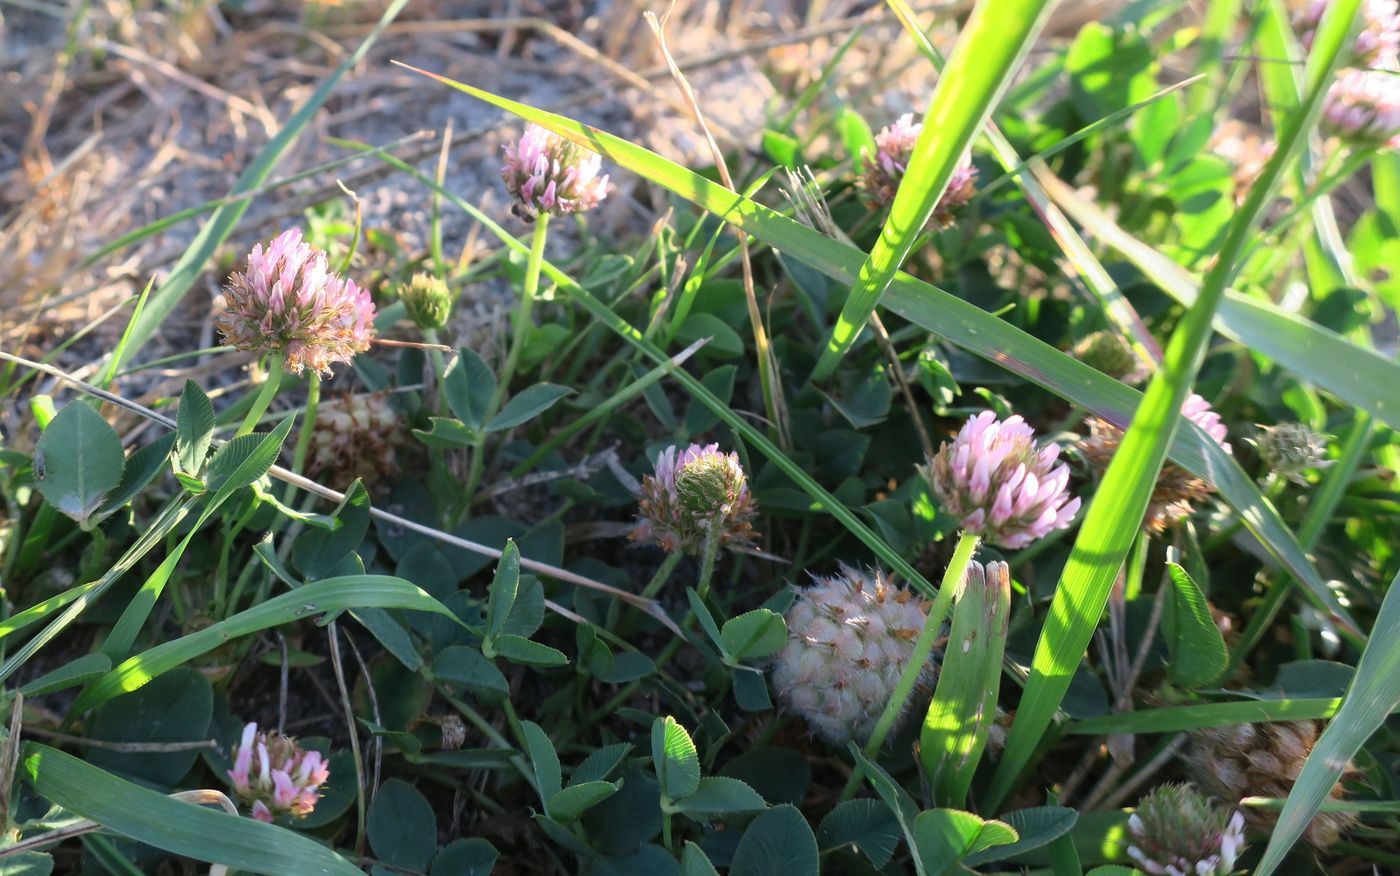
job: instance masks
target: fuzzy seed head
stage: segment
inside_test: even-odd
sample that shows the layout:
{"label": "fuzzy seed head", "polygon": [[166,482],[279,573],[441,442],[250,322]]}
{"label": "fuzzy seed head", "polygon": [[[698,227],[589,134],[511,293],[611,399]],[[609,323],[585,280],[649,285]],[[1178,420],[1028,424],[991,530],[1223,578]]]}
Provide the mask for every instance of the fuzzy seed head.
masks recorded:
{"label": "fuzzy seed head", "polygon": [[965,531],[979,534],[986,542],[1006,548],[1022,548],[1053,531],[1069,527],[1080,506],[1080,498],[1070,496],[1068,488],[1069,468],[1058,460],[1060,448],[1052,443],[1038,448],[1033,431],[1019,415],[1000,421],[991,410],[970,417],[953,441],[944,443],[929,464],[918,468],[946,511],[957,518]]}
{"label": "fuzzy seed head", "polygon": [[256,722],[250,722],[245,727],[239,744],[233,752],[234,767],[228,774],[235,796],[250,806],[254,819],[270,823],[278,816],[286,815],[295,818],[303,818],[310,814],[321,797],[319,790],[329,777],[328,761],[318,752],[301,749],[293,739],[275,731],[259,731]]}
{"label": "fuzzy seed head", "polygon": [[1285,422],[1272,426],[1260,425],[1260,434],[1252,441],[1269,470],[1302,485],[1308,484],[1305,474],[1308,469],[1323,468],[1331,465],[1333,461],[1326,458],[1328,438],[1302,423]]}
{"label": "fuzzy seed head", "polygon": [[445,326],[450,316],[452,307],[452,295],[446,284],[441,278],[422,272],[413,275],[409,283],[400,285],[399,295],[404,304],[408,316],[420,329],[436,330]]}
{"label": "fuzzy seed head", "polygon": [[[867,152],[863,153],[864,174],[861,180],[867,198],[874,206],[881,207],[891,204],[906,172],[916,142],[922,130],[922,123],[915,123],[911,112],[902,115],[892,124],[884,128],[875,136],[876,153],[873,157]],[[940,230],[951,226],[958,210],[969,202],[976,192],[977,171],[965,157],[955,170],[930,219],[929,225]]]}
{"label": "fuzzy seed head", "polygon": [[1241,813],[1216,804],[1189,784],[1165,784],[1153,789],[1139,804],[1129,823],[1131,839],[1126,852],[1143,871],[1154,876],[1226,876],[1233,871],[1235,863],[1244,846],[1244,819]]}
{"label": "fuzzy seed head", "polygon": [[[1187,763],[1194,780],[1206,792],[1222,800],[1233,801],[1249,796],[1287,798],[1324,725],[1321,721],[1308,721],[1232,725],[1192,731]],[[1347,812],[1323,812],[1316,815],[1304,834],[1304,839],[1321,849],[1331,845],[1356,822],[1355,815]],[[1274,827],[1278,812],[1248,807],[1242,811],[1245,822],[1252,829],[1266,833]],[[1331,799],[1340,799],[1345,791],[1339,781],[1330,792]]]}
{"label": "fuzzy seed head", "polygon": [[517,199],[516,213],[529,221],[540,213],[565,214],[592,210],[605,198],[608,192],[609,176],[601,174],[601,156],[537,125],[531,123],[519,139],[505,147],[502,177],[508,192]]}
{"label": "fuzzy seed head", "polygon": [[[1170,461],[1163,466],[1151,496],[1144,520],[1144,526],[1151,532],[1161,534],[1171,525],[1193,513],[1196,507],[1211,495],[1213,489],[1207,482]],[[1080,440],[1078,448],[1092,467],[1101,474],[1108,466],[1121,444],[1123,433],[1118,427],[1099,418],[1090,418],[1090,436]],[[1227,440],[1228,432],[1220,417],[1201,396],[1192,394],[1183,405],[1181,414],[1201,428],[1228,453],[1232,450]]]}
{"label": "fuzzy seed head", "polygon": [[[865,572],[843,565],[833,577],[813,577],[813,584],[801,590],[787,614],[788,642],[775,661],[771,679],[781,701],[788,710],[802,716],[815,734],[832,743],[867,739],[911,658],[928,610],[922,600],[878,571]],[[920,678],[920,684],[930,688],[936,676],[936,664],[931,661]],[[979,575],[983,572],[979,564],[971,563]]]}
{"label": "fuzzy seed head", "polygon": [[[1356,38],[1351,57],[1358,66],[1371,67],[1394,67],[1400,54],[1400,3],[1395,0],[1364,0],[1362,7],[1363,26]],[[1295,20],[1295,28],[1304,47],[1311,51],[1317,30],[1325,12],[1331,4],[1331,0],[1313,0]]]}
{"label": "fuzzy seed head", "polygon": [[1112,331],[1102,330],[1091,333],[1076,343],[1072,351],[1075,358],[1103,373],[1130,385],[1140,384],[1151,372],[1121,336]]}
{"label": "fuzzy seed head", "polygon": [[311,436],[307,460],[307,474],[339,488],[344,487],[356,478],[361,478],[368,487],[399,472],[398,449],[407,441],[407,432],[398,413],[390,403],[386,392],[353,395],[327,400],[318,407],[315,428]]}
{"label": "fuzzy seed head", "polygon": [[1400,145],[1400,71],[1349,69],[1338,75],[1325,96],[1320,125],[1328,133],[1362,148],[1394,148]]}
{"label": "fuzzy seed head", "polygon": [[332,363],[349,363],[356,354],[367,350],[374,335],[375,308],[367,291],[329,270],[326,254],[304,242],[299,229],[288,229],[266,246],[257,243],[249,255],[246,272],[232,273],[222,293],[228,309],[215,321],[226,343],[242,350],[282,354],[284,367],[296,375],[308,367],[328,376]]}
{"label": "fuzzy seed head", "polygon": [[746,477],[736,453],[720,453],[717,443],[704,446],[694,443],[683,451],[673,445],[657,456],[654,474],[643,477],[639,502],[639,520],[631,535],[634,541],[655,544],[666,551],[700,552],[713,528],[721,546],[746,548],[753,540],[752,522],[757,509],[748,488]]}

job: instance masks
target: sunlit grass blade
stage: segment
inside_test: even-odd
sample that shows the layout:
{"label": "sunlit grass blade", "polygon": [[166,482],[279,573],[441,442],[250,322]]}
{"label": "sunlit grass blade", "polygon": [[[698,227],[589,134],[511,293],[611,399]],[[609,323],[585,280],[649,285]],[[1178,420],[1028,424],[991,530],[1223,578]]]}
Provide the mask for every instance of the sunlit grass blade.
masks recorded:
{"label": "sunlit grass blade", "polygon": [[[988,120],[983,134],[1006,174],[978,191],[978,197],[985,197],[1000,184],[1015,178],[1025,197],[1089,289],[1098,299],[1105,314],[1146,366],[1154,369],[1161,357],[1160,347],[1130,303],[1069,222],[1040,187],[1039,176],[1046,171],[1044,158],[1097,131],[1129,118],[1137,111],[1170,94],[1188,83],[1184,82],[1165,89],[1087,126],[1029,161],[1023,162],[1013,146],[992,120]],[[905,0],[885,0],[936,71],[943,69],[943,59],[919,26],[917,17]]]}
{"label": "sunlit grass blade", "polygon": [[1400,706],[1400,650],[1394,646],[1395,636],[1400,637],[1400,575],[1390,585],[1373,628],[1373,635],[1357,665],[1356,672],[1337,712],[1311,751],[1290,792],[1256,872],[1257,876],[1268,876],[1276,870],[1291,847],[1301,836],[1353,757],[1393,711]]}
{"label": "sunlit grass blade", "polygon": [[947,67],[938,80],[904,176],[877,241],[858,274],[812,376],[815,381],[827,379],[858,336],[928,222],[951,177],[998,101],[1035,39],[1052,4],[1047,0],[980,0],[960,34]]}
{"label": "sunlit grass blade", "polygon": [[1066,723],[1064,733],[1074,735],[1092,735],[1168,733],[1228,725],[1280,721],[1295,721],[1328,718],[1335,714],[1341,702],[1341,698],[1299,698],[1221,702],[1157,708],[1110,714]]}
{"label": "sunlit grass blade", "polygon": [[1291,116],[1278,134],[1278,147],[1232,221],[1199,294],[1172,335],[1160,371],[1153,377],[1088,509],[1056,590],[1036,647],[1027,684],[984,805],[988,811],[996,811],[1029,766],[1041,738],[1050,725],[1099,622],[1111,588],[1133,542],[1181,416],[1180,412],[1204,357],[1214,315],[1238,266],[1238,259],[1293,154],[1304,141],[1350,31],[1360,0],[1343,0],[1331,8],[1318,33],[1308,77],[1308,94],[1301,111]]}
{"label": "sunlit grass blade", "polygon": [[161,793],[120,778],[61,751],[31,742],[23,743],[22,776],[39,796],[124,836],[182,856],[272,876],[359,876],[361,870],[322,843],[288,829],[174,800]]}
{"label": "sunlit grass blade", "polygon": [[452,612],[423,590],[403,579],[380,575],[355,575],[321,580],[273,598],[191,634],[164,643],[124,661],[83,691],[72,706],[71,713],[78,714],[119,695],[139,688],[158,676],[234,639],[275,626],[325,613],[364,608],[392,608],[435,612],[462,624]]}
{"label": "sunlit grass blade", "polygon": [[[141,318],[137,320],[129,341],[128,356],[133,356],[157,330],[202,273],[206,264],[217,248],[232,233],[252,201],[245,199],[237,199],[218,208],[208,220],[151,299]],[[235,184],[229,196],[239,195],[262,185],[285,152],[302,132],[347,72],[359,64],[383,31],[407,4],[409,0],[393,0],[380,18],[377,25],[351,54],[347,56],[265,146]]]}
{"label": "sunlit grass blade", "polygon": [[[899,273],[881,301],[883,307],[957,346],[1002,367],[1116,425],[1125,429],[1142,395],[970,303],[904,273]],[[673,162],[606,132],[407,65],[401,65],[550,129],[651,180],[834,279],[851,283],[865,257],[860,251],[722,187]],[[1274,559],[1305,583],[1312,598],[1336,619],[1344,631],[1359,637],[1359,630],[1273,508],[1235,459],[1192,423],[1172,439],[1170,459],[1213,485]],[[380,158],[432,186],[432,180],[389,155]],[[480,218],[480,211],[457,198],[455,204]]]}
{"label": "sunlit grass blade", "polygon": [[[1282,307],[1234,292],[1226,292],[1216,314],[1213,327],[1224,336],[1237,341],[1350,404],[1400,428],[1400,365]],[[1201,281],[1180,265],[1121,229],[1098,207],[1085,201],[1056,178],[1045,178],[1046,188],[1057,204],[1104,243],[1118,251],[1182,305],[1191,306],[1201,294]]]}
{"label": "sunlit grass blade", "polygon": [[934,790],[934,800],[938,806],[962,808],[975,771],[983,753],[995,717],[1010,610],[1010,575],[997,573],[998,564],[990,564],[984,575],[982,565],[971,565],[958,598],[934,694],[926,714],[920,736],[920,760]]}

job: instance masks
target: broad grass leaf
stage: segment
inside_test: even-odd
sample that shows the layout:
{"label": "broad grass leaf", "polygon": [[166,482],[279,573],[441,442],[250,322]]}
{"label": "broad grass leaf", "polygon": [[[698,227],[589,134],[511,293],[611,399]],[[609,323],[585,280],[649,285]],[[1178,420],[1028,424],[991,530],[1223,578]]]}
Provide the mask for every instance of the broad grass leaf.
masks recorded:
{"label": "broad grass leaf", "polygon": [[280,827],[195,806],[119,778],[63,752],[28,741],[23,746],[21,775],[38,795],[81,817],[91,819],[116,833],[178,855],[270,876],[362,876],[360,869],[323,844]]}

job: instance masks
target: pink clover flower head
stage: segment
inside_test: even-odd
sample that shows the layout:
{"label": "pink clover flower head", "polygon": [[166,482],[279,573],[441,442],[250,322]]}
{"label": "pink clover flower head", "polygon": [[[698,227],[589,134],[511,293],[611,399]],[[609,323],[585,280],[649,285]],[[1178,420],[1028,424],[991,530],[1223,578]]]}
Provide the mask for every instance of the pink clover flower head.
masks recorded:
{"label": "pink clover flower head", "polygon": [[275,731],[259,731],[256,722],[250,722],[244,728],[240,742],[234,752],[234,767],[228,774],[235,795],[250,807],[253,819],[270,823],[282,815],[302,819],[310,814],[321,797],[319,790],[329,777],[328,762],[319,752],[301,749],[294,740]]}
{"label": "pink clover flower head", "polygon": [[1166,784],[1153,789],[1140,803],[1129,821],[1129,845],[1125,851],[1139,869],[1154,876],[1226,876],[1234,871],[1236,862],[1245,846],[1243,813],[1217,804],[1188,784]]}
{"label": "pink clover flower head", "polygon": [[1227,440],[1228,431],[1220,416],[1202,396],[1192,393],[1183,404],[1180,410],[1182,416],[1202,429],[1228,453],[1232,453],[1232,449]]}
{"label": "pink clover flower head", "polygon": [[505,147],[502,177],[508,192],[518,200],[513,210],[522,218],[532,220],[538,213],[563,214],[587,211],[597,207],[609,192],[609,176],[601,173],[602,157],[538,125],[530,124],[519,139]]}
{"label": "pink clover flower head", "polygon": [[[863,153],[865,171],[862,182],[869,200],[877,206],[886,206],[891,203],[906,172],[914,147],[923,127],[921,122],[914,122],[913,113],[905,113],[875,136],[876,154]],[[977,171],[965,157],[955,170],[930,219],[930,226],[941,229],[951,226],[958,210],[971,200],[976,191]]]}
{"label": "pink clover flower head", "polygon": [[[1357,65],[1369,67],[1395,67],[1400,56],[1400,0],[1364,0],[1362,7],[1363,26],[1353,47],[1351,56]],[[1304,47],[1310,51],[1322,18],[1332,0],[1313,0],[1296,19],[1295,26]]]}
{"label": "pink clover flower head", "polygon": [[1022,548],[1056,530],[1069,527],[1082,502],[1069,494],[1069,467],[1059,460],[1060,447],[1053,443],[1038,448],[1032,428],[1018,415],[999,421],[993,411],[985,411],[969,418],[952,442],[945,442],[927,466],[918,467],[946,511],[958,519],[963,530],[978,534],[989,543],[1006,548]]}
{"label": "pink clover flower head", "polygon": [[755,535],[751,527],[756,510],[738,454],[720,452],[717,444],[704,445],[693,444],[683,450],[673,445],[658,455],[653,475],[644,475],[639,502],[639,519],[630,536],[635,541],[654,544],[667,551],[700,552],[713,529],[721,547],[748,547]]}
{"label": "pink clover flower head", "polygon": [[1358,146],[1377,148],[1395,148],[1400,145],[1400,71],[1348,69],[1342,72],[1331,85],[1324,100],[1321,124],[1326,132]]}
{"label": "pink clover flower head", "polygon": [[299,229],[285,231],[267,245],[256,244],[249,255],[246,271],[232,273],[222,293],[228,309],[215,321],[226,343],[239,349],[282,354],[284,367],[296,375],[308,367],[328,375],[332,363],[349,363],[357,353],[367,350],[374,335],[375,308],[368,292],[330,270],[325,253],[304,242]]}

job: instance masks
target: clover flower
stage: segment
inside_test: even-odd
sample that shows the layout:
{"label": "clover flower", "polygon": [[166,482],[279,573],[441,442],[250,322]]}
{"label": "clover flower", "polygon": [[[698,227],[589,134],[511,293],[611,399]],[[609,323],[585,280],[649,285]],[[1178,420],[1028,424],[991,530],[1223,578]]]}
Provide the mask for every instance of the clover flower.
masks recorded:
{"label": "clover flower", "polygon": [[608,175],[600,175],[602,157],[540,126],[531,123],[517,141],[506,146],[502,177],[509,193],[517,199],[515,213],[530,221],[539,213],[562,214],[586,211],[595,208],[608,194]]}
{"label": "clover flower", "polygon": [[[915,593],[896,585],[880,571],[864,572],[842,564],[836,576],[814,577],[814,584],[801,590],[786,615],[789,638],[786,646],[775,659],[772,680],[780,700],[788,710],[803,717],[816,735],[836,745],[853,738],[863,742],[869,735],[913,656],[915,645],[926,620],[927,606]],[[937,674],[937,664],[930,660],[919,680],[930,689]],[[983,567],[972,562],[969,569],[980,575]]]}
{"label": "clover flower", "polygon": [[[1146,510],[1144,525],[1150,532],[1161,534],[1172,524],[1189,516],[1199,504],[1213,493],[1210,484],[1174,463],[1166,462],[1161,469]],[[1090,435],[1080,440],[1078,447],[1092,468],[1101,473],[1107,468],[1122,442],[1123,432],[1116,426],[1099,418],[1090,418],[1089,423]],[[1228,453],[1233,451],[1227,440],[1228,432],[1220,417],[1200,395],[1193,394],[1183,403],[1181,414],[1201,428]]]}
{"label": "clover flower", "polygon": [[[1287,797],[1321,733],[1324,721],[1303,721],[1229,725],[1192,731],[1186,762],[1194,779],[1202,789],[1222,800],[1238,800],[1246,796],[1281,798]],[[1324,848],[1336,842],[1357,820],[1354,813],[1339,811],[1317,813],[1303,834],[1304,839],[1318,848]],[[1248,807],[1244,811],[1244,821],[1253,829],[1267,833],[1277,822],[1279,812]],[[1328,793],[1331,800],[1341,799],[1345,790],[1339,780]],[[1347,763],[1344,774],[1355,775],[1355,768]]]}
{"label": "clover flower", "polygon": [[1188,784],[1167,784],[1156,787],[1142,800],[1129,820],[1131,839],[1126,851],[1140,869],[1153,876],[1226,876],[1233,871],[1236,860],[1245,846],[1243,813],[1216,804]]}
{"label": "clover flower", "polygon": [[339,488],[359,477],[369,486],[399,472],[398,450],[407,440],[407,432],[399,414],[388,400],[387,392],[350,395],[325,401],[317,410],[315,427],[310,438],[306,469],[310,476],[322,479]]}
{"label": "clover flower", "polygon": [[[1352,57],[1358,65],[1376,67],[1394,67],[1400,54],[1400,4],[1395,0],[1364,0],[1362,7],[1363,26],[1352,48]],[[1313,0],[1294,21],[1304,48],[1311,49],[1322,18],[1332,0]]]}
{"label": "clover flower", "polygon": [[1393,148],[1400,144],[1400,73],[1391,71],[1350,69],[1341,73],[1330,86],[1323,103],[1321,126],[1326,132],[1354,145],[1370,148]]}
{"label": "clover flower", "polygon": [[433,275],[421,272],[414,274],[409,282],[401,285],[399,289],[399,297],[404,303],[407,316],[421,329],[436,330],[445,326],[451,314],[453,301],[451,293],[446,284],[442,279]]}
{"label": "clover flower", "polygon": [[256,244],[249,255],[246,272],[232,274],[222,293],[228,308],[215,322],[227,343],[241,350],[279,353],[286,369],[298,375],[307,367],[328,375],[332,363],[349,363],[357,353],[367,350],[374,333],[375,308],[367,292],[328,269],[326,254],[303,241],[300,229],[288,229],[266,246]]}
{"label": "clover flower", "polygon": [[957,518],[964,531],[978,534],[989,543],[1007,548],[1022,548],[1054,530],[1068,528],[1080,506],[1080,498],[1070,496],[1068,489],[1069,469],[1064,463],[1057,464],[1060,448],[1052,443],[1037,448],[1034,432],[1019,415],[1000,421],[991,410],[970,417],[953,441],[945,442],[928,465],[918,467],[946,511]]}
{"label": "clover flower", "polygon": [[319,790],[329,777],[328,762],[318,752],[301,749],[293,739],[275,731],[259,731],[255,721],[245,726],[240,743],[234,751],[234,767],[228,773],[235,794],[251,807],[253,819],[270,823],[278,816],[285,815],[302,819],[310,814],[321,797]]}
{"label": "clover flower", "polygon": [[720,453],[717,443],[704,446],[693,444],[683,451],[673,445],[657,456],[654,474],[643,477],[639,502],[639,520],[630,536],[635,541],[653,543],[665,550],[699,553],[713,528],[720,546],[743,547],[750,545],[754,535],[750,523],[757,512],[737,453]]}
{"label": "clover flower", "polygon": [[1301,485],[1307,485],[1305,473],[1308,469],[1323,468],[1331,465],[1333,461],[1326,458],[1327,438],[1301,423],[1286,422],[1271,426],[1260,425],[1260,435],[1252,441],[1269,471],[1277,474]]}
{"label": "clover flower", "polygon": [[[877,206],[886,206],[892,202],[904,176],[915,144],[922,130],[922,123],[914,123],[912,113],[905,113],[875,136],[876,153],[873,157],[864,151],[862,156],[865,169],[862,183],[870,200]],[[942,230],[951,225],[958,210],[971,200],[976,191],[977,171],[966,157],[955,169],[944,193],[935,207],[929,225]]]}

